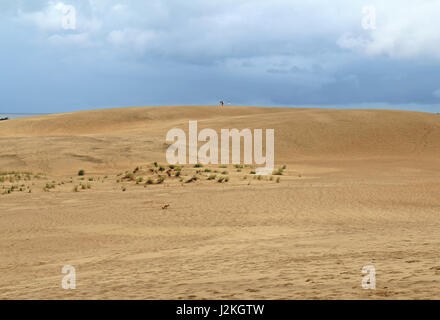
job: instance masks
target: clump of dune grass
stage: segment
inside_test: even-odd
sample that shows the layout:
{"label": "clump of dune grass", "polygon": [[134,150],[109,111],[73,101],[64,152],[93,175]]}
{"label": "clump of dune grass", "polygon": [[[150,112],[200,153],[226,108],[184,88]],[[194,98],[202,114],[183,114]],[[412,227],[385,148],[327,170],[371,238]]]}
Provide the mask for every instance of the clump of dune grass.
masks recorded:
{"label": "clump of dune grass", "polygon": [[148,178],[146,182],[146,184],[151,184],[149,185],[153,184],[153,179],[152,178]]}
{"label": "clump of dune grass", "polygon": [[202,168],[203,166],[203,164],[199,163],[198,163],[194,165],[194,168]]}
{"label": "clump of dune grass", "polygon": [[125,186],[121,187],[121,190],[124,192],[127,190]]}
{"label": "clump of dune grass", "polygon": [[249,172],[251,173],[249,174],[255,175],[256,173],[257,172],[253,170]]}
{"label": "clump of dune grass", "polygon": [[159,177],[156,182],[158,184],[162,184],[165,180],[165,176],[159,176]]}
{"label": "clump of dune grass", "polygon": [[189,183],[194,182],[198,180],[198,177],[194,175],[194,176],[186,181],[185,182],[185,183]]}
{"label": "clump of dune grass", "polygon": [[143,177],[138,177],[136,180],[136,184],[141,184],[139,183],[143,182]]}
{"label": "clump of dune grass", "polygon": [[84,176],[85,175],[85,171],[82,169],[78,171],[78,176]]}
{"label": "clump of dune grass", "polygon": [[134,174],[132,173],[126,173],[124,177],[122,178],[125,179],[133,181],[135,178],[134,179]]}
{"label": "clump of dune grass", "polygon": [[274,172],[272,172],[273,175],[278,176],[282,176],[284,171],[286,168],[285,164],[284,166],[280,167],[278,170],[274,170]]}
{"label": "clump of dune grass", "polygon": [[49,189],[55,189],[55,185],[54,183],[50,184],[51,183],[45,183],[47,184],[43,187],[43,191],[47,192],[51,190]]}
{"label": "clump of dune grass", "polygon": [[225,165],[220,165],[219,168],[227,168],[227,166]]}
{"label": "clump of dune grass", "polygon": [[175,167],[175,174],[174,172],[175,177],[180,177],[180,176],[182,172],[182,167]]}
{"label": "clump of dune grass", "polygon": [[208,178],[207,180],[215,180],[216,179],[216,175],[215,174],[211,174]]}
{"label": "clump of dune grass", "polygon": [[221,172],[221,174],[226,175],[228,174],[228,171],[225,171]]}
{"label": "clump of dune grass", "polygon": [[14,191],[9,188],[5,190],[2,192],[2,195],[6,195],[12,193],[10,192]]}
{"label": "clump of dune grass", "polygon": [[276,181],[278,183],[280,183],[280,177],[278,177]]}
{"label": "clump of dune grass", "polygon": [[218,183],[222,183],[225,179],[224,177],[219,177],[217,181]]}

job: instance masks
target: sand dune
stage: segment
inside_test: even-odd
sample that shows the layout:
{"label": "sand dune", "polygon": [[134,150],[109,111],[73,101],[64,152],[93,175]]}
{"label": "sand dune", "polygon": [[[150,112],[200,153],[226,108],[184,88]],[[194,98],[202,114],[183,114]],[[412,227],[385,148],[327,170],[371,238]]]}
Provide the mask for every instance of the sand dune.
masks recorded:
{"label": "sand dune", "polygon": [[163,107],[111,109],[61,114],[10,120],[0,124],[0,138],[2,138],[2,152],[0,164],[4,169],[19,169],[24,167],[39,171],[62,174],[72,174],[70,167],[83,166],[90,170],[106,172],[108,168],[123,168],[142,162],[165,160],[164,144],[166,133],[169,129],[176,127],[187,129],[189,120],[198,120],[200,129],[207,127],[218,131],[222,128],[274,128],[276,133],[276,159],[283,163],[307,159],[367,159],[398,158],[428,160],[437,160],[440,154],[440,116],[434,114],[403,111],[369,110],[298,109],[282,108],[227,107],[222,109],[213,106],[201,107]]}
{"label": "sand dune", "polygon": [[[440,235],[440,115],[405,111],[193,106],[110,109],[60,114],[9,120],[0,123],[0,171],[32,171],[27,180],[25,174],[0,181],[0,298],[145,298],[149,299],[210,298],[254,299],[341,298],[440,298],[440,264],[438,256]],[[279,183],[268,178],[259,180],[250,174],[251,168],[208,166],[210,173],[198,173],[190,166],[183,168],[185,178],[200,174],[198,182],[186,183],[173,176],[159,184],[136,184],[135,180],[123,179],[125,172],[141,167],[135,178],[154,170],[153,161],[165,164],[165,137],[168,130],[175,127],[187,130],[188,120],[198,120],[199,130],[203,128],[271,128],[275,129],[275,166],[287,165]],[[68,291],[61,289],[61,267],[68,264],[77,267],[77,289]],[[377,271],[377,290],[364,290],[361,286],[361,267],[373,264]],[[212,182],[206,178],[214,171],[231,178],[227,183]],[[1,194],[14,184],[24,190]],[[75,193],[72,188],[87,183],[91,185]],[[85,169],[85,180],[76,175],[79,169]]]}

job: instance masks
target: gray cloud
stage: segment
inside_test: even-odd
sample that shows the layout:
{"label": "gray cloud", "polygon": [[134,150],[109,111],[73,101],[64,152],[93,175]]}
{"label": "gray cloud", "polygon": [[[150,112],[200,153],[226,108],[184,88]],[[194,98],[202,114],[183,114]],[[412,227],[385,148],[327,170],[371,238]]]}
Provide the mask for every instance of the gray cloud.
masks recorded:
{"label": "gray cloud", "polygon": [[[174,104],[211,104],[223,98],[237,104],[276,105],[384,105],[431,111],[437,109],[440,68],[440,24],[436,18],[440,12],[437,2],[423,1],[423,5],[408,0],[370,1],[369,5],[376,6],[377,26],[373,31],[361,29],[363,1],[334,1],[331,5],[324,1],[252,0],[194,0],[188,1],[166,0],[137,1],[133,0],[43,1],[6,1],[0,3],[0,39],[2,43],[0,54],[0,84],[5,90],[0,111],[52,112],[112,106]],[[76,10],[76,30],[65,30],[62,26],[64,5],[73,5]]]}

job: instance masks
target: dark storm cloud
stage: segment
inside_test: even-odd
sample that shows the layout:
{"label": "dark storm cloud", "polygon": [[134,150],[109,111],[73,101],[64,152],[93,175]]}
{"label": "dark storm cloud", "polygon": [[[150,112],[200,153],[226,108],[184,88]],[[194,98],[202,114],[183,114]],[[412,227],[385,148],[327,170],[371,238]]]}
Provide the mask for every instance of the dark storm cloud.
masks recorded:
{"label": "dark storm cloud", "polygon": [[[376,7],[377,27],[373,30],[364,30],[361,26],[363,1],[311,1],[307,2],[280,0],[272,1],[248,0],[174,1],[170,0],[132,1],[97,0],[81,1],[6,1],[0,2],[0,60],[1,112],[56,112],[103,107],[178,104],[216,104],[221,98],[235,104],[260,105],[307,105],[353,107],[393,107],[440,112],[440,48],[437,44],[440,39],[438,16],[440,5],[431,1],[422,6],[409,1],[370,1]],[[62,28],[63,7],[73,5],[76,10],[76,29],[68,30]]]}

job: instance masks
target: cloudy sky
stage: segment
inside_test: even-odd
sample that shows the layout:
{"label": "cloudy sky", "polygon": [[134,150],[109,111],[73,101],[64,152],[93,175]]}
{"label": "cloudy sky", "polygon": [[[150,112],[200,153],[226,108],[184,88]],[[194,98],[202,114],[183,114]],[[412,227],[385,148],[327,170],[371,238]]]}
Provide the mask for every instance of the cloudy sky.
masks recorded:
{"label": "cloudy sky", "polygon": [[327,1],[267,0],[70,0],[57,1],[36,0],[0,0],[0,112],[47,113],[110,107],[160,105],[216,104],[222,99],[235,105],[399,108],[440,113],[440,0],[372,0],[368,1],[342,0]]}

